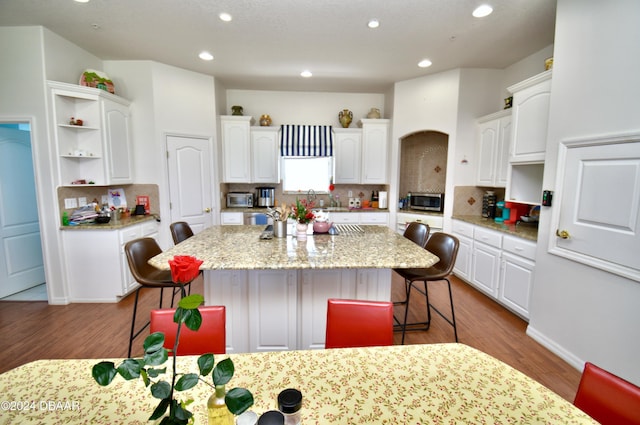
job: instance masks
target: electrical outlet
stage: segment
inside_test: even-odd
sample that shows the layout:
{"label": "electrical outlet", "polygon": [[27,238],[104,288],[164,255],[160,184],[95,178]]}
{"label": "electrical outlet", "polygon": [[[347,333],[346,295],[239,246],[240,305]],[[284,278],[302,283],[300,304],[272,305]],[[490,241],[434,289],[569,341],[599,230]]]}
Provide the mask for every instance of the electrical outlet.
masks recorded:
{"label": "electrical outlet", "polygon": [[65,198],[65,209],[70,209],[79,207],[78,206],[77,199],[75,198]]}
{"label": "electrical outlet", "polygon": [[108,202],[108,195],[102,195],[101,200],[101,204],[107,204]]}
{"label": "electrical outlet", "polygon": [[353,194],[352,190],[349,190],[348,193],[348,198],[352,198],[353,196]]}
{"label": "electrical outlet", "polygon": [[82,197],[78,198],[78,204],[81,208],[82,207],[87,205],[87,198],[85,197]]}

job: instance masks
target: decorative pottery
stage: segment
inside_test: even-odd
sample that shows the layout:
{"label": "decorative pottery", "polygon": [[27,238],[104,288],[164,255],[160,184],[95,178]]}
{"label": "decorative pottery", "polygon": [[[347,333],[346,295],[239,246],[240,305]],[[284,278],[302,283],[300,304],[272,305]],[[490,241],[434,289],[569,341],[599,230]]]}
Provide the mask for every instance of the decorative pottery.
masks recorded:
{"label": "decorative pottery", "polygon": [[338,115],[340,124],[341,124],[343,128],[348,128],[351,123],[353,118],[353,114],[350,110],[346,109],[340,111]]}
{"label": "decorative pottery", "polygon": [[545,59],[545,70],[549,70],[553,68],[553,57],[552,57]]}
{"label": "decorative pottery", "polygon": [[314,234],[315,233],[327,233],[333,224],[333,223],[329,222],[325,222],[315,221],[313,225]]}
{"label": "decorative pottery", "polygon": [[296,239],[301,240],[306,240],[307,238],[307,234],[308,224],[306,223],[296,223]]}
{"label": "decorative pottery", "polygon": [[269,126],[272,124],[272,120],[270,116],[267,114],[262,114],[260,118],[260,126]]}
{"label": "decorative pottery", "polygon": [[381,118],[381,114],[379,109],[377,108],[371,108],[368,114],[367,113],[367,118],[372,119],[377,119]]}
{"label": "decorative pottery", "polygon": [[241,106],[235,105],[231,107],[232,113],[232,115],[238,116],[242,116],[243,114],[243,107]]}

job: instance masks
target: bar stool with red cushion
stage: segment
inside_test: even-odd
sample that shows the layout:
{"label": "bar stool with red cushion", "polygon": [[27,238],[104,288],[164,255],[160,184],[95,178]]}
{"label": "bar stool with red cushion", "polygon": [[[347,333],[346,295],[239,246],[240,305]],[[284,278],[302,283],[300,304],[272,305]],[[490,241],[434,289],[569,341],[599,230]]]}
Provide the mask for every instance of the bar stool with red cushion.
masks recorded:
{"label": "bar stool with red cushion", "polygon": [[329,299],[327,309],[326,341],[325,348],[339,348],[393,345],[393,303],[380,301]]}
{"label": "bar stool with red cushion", "polygon": [[585,366],[574,402],[574,405],[604,425],[640,425],[640,387],[633,384],[591,363],[587,362]]}
{"label": "bar stool with red cushion", "polygon": [[[200,327],[196,332],[189,329],[183,324],[181,328],[178,349],[178,355],[201,355],[206,353],[221,354],[226,354],[226,317],[225,306],[203,306],[198,308],[202,317],[202,323]],[[173,350],[174,346],[177,328],[177,324],[173,321],[175,309],[157,309],[151,311],[151,316],[150,333],[163,332],[165,336],[164,348]]]}

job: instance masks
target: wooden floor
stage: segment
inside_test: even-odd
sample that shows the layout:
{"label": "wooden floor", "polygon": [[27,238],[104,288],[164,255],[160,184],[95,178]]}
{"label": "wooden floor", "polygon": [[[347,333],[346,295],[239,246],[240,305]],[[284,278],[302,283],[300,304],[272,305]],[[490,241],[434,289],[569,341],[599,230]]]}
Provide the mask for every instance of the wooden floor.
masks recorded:
{"label": "wooden floor", "polygon": [[[72,304],[64,306],[53,306],[43,302],[0,302],[0,339],[2,346],[0,353],[0,373],[36,359],[51,358],[95,358],[126,357],[133,300],[133,294],[117,304]],[[452,278],[459,342],[472,346],[501,360],[548,387],[569,401],[573,401],[581,373],[525,335],[526,323],[496,303],[456,278]],[[453,328],[436,314],[429,331],[408,332],[405,343],[412,344],[454,342]],[[148,318],[149,310],[158,306],[159,290],[142,290],[139,317]],[[449,312],[445,282],[429,285],[433,305],[444,307],[440,310]],[[409,312],[409,321],[416,321],[420,313],[425,314],[424,300],[414,291]],[[393,299],[398,300],[403,298],[403,281],[394,273]],[[135,342],[134,354],[140,354],[143,338],[142,334]],[[202,293],[202,283],[197,281],[193,285],[193,292]],[[395,335],[396,344],[400,344],[400,333]],[[402,307],[397,307],[397,314],[403,315]],[[164,306],[168,307],[166,295]]]}

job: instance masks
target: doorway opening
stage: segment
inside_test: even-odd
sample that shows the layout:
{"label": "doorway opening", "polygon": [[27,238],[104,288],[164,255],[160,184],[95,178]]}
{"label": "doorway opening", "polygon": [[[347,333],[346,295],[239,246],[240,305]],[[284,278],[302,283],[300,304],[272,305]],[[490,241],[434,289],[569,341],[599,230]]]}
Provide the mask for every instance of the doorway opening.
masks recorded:
{"label": "doorway opening", "polygon": [[38,211],[31,139],[31,130],[29,122],[0,122],[0,300],[47,301],[47,296]]}

